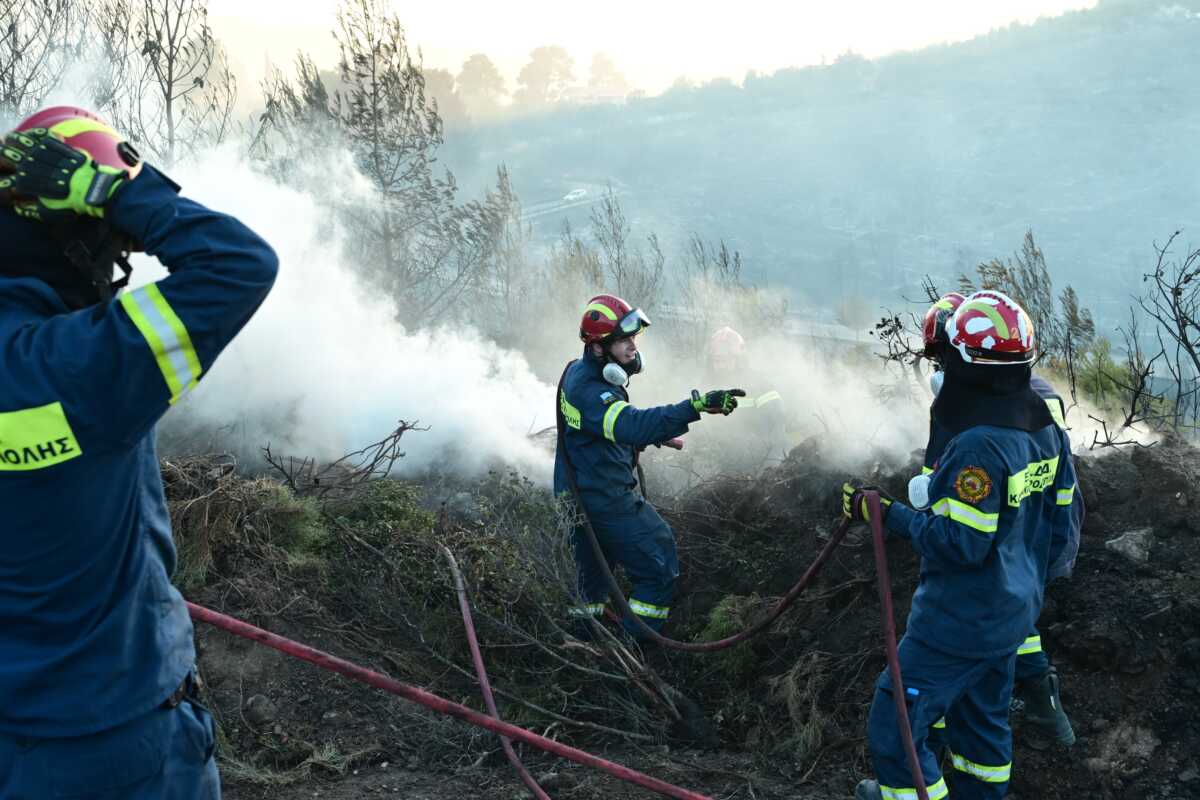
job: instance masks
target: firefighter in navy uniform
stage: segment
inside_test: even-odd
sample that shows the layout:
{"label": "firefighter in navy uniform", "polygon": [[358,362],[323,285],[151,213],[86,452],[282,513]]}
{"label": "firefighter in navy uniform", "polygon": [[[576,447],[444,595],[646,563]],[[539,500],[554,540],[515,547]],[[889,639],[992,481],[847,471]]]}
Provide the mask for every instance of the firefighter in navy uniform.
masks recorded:
{"label": "firefighter in navy uniform", "polygon": [[[1019,648],[1015,671],[1015,686],[1025,705],[1024,722],[1061,745],[1070,746],[1076,741],[1073,729],[1061,703],[1058,674],[1043,648],[1039,631],[1034,627]],[[932,377],[931,386],[936,397],[944,375],[940,368],[947,358],[948,342],[944,325],[965,299],[960,293],[949,293],[932,305],[926,314],[923,325],[924,356],[939,369]],[[1072,521],[1068,543],[1056,560],[1047,569],[1047,581],[1070,575],[1077,555],[1085,510],[1082,494],[1077,486],[1071,507]],[[951,429],[944,425],[931,412],[929,441],[925,451],[922,475],[928,476],[933,470],[951,435]],[[1045,402],[1053,420],[1065,430],[1065,403],[1049,383],[1036,374],[1031,374],[1030,386]],[[910,485],[910,502],[918,509],[927,508],[924,485],[929,477],[918,477]],[[934,735],[939,736],[944,725],[939,722]]]}
{"label": "firefighter in navy uniform", "polygon": [[[1028,380],[1036,352],[1032,320],[1013,300],[998,292],[978,292],[965,299],[948,321],[944,384],[934,403],[933,414],[951,433],[928,480],[929,513],[921,513],[881,495],[881,508],[888,533],[908,540],[921,556],[920,578],[899,652],[910,726],[930,799],[952,796],[964,800],[998,800],[1006,795],[1012,767],[1012,739],[1008,721],[1017,653],[1040,613],[1047,570],[1069,545],[1075,480],[1068,439]],[[908,800],[917,796],[898,730],[890,674],[885,670],[878,680],[868,719],[868,743],[878,780],[863,780],[856,789],[857,800]],[[863,487],[843,486],[843,513],[858,521],[869,517]],[[929,739],[933,724],[944,720],[951,770],[945,777]]]}
{"label": "firefighter in navy uniform", "polygon": [[[59,106],[40,112],[5,137],[0,158],[0,400],[0,507],[4,516],[0,557],[0,797],[11,800],[69,797],[85,800],[216,800],[220,795],[212,718],[195,698],[193,631],[185,603],[169,580],[176,558],[155,446],[155,422],[212,367],[214,360],[258,308],[274,282],[278,262],[270,246],[239,222],[177,195],[178,187],[140,159],[129,144],[94,114]],[[135,246],[158,258],[171,274],[162,280],[116,296],[128,275],[124,252]],[[127,274],[114,281],[117,262]]]}
{"label": "firefighter in navy uniform", "polygon": [[[702,395],[693,389],[691,398],[672,405],[644,409],[631,406],[626,388],[631,376],[643,370],[642,354],[637,349],[636,336],[651,324],[645,314],[619,298],[608,294],[592,297],[584,311],[579,334],[584,344],[583,356],[568,366],[560,383],[557,401],[563,433],[557,445],[553,491],[558,495],[572,491],[569,470],[574,472],[579,498],[611,568],[622,565],[632,585],[629,606],[650,629],[660,630],[667,620],[679,571],[674,533],[639,491],[635,469],[640,450],[679,437],[704,413],[729,415],[746,394],[738,389],[710,391]],[[574,532],[574,547],[578,570],[578,594],[582,605],[570,609],[573,616],[601,616],[610,588],[584,531],[578,527]],[[642,638],[642,632],[633,620],[622,621],[633,637]]]}

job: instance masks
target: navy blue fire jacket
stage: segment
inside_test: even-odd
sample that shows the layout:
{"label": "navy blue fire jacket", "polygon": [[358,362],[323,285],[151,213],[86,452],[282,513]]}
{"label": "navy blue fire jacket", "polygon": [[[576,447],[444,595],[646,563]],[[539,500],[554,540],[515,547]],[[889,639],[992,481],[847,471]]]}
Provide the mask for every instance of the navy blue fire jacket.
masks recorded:
{"label": "navy blue fire jacket", "polygon": [[626,389],[607,382],[602,375],[603,363],[585,350],[585,354],[568,368],[558,400],[560,411],[565,419],[565,440],[560,442],[555,461],[554,490],[556,495],[570,491],[563,455],[563,448],[574,466],[581,499],[587,512],[592,515],[632,511],[640,497],[635,491],[637,484],[635,470],[637,454],[643,448],[682,435],[700,416],[688,399],[672,405],[643,409],[631,406]]}
{"label": "navy blue fire jacket", "polygon": [[1031,631],[1041,610],[1047,569],[1069,544],[1076,479],[1066,433],[1056,423],[1033,433],[985,424],[968,429],[951,440],[938,459],[929,481],[930,514],[916,511],[898,502],[892,504],[885,521],[889,532],[907,539],[921,556],[920,583],[912,601],[906,634],[938,650],[963,657],[987,658],[1015,652]]}
{"label": "navy blue fire jacket", "polygon": [[74,737],[110,728],[155,709],[179,685],[195,661],[192,626],[183,599],[168,579],[177,562],[155,447],[154,425],[167,409],[192,388],[264,300],[277,274],[277,258],[269,245],[236,220],[178,196],[174,186],[147,167],[114,198],[107,215],[114,227],[141,242],[171,272],[164,280],[124,293],[111,303],[71,312],[47,284],[32,278],[0,278],[0,636],[0,731],[34,737]]}
{"label": "navy blue fire jacket", "polygon": [[[1047,571],[1047,580],[1069,576],[1073,570],[1080,545],[1081,532],[1086,512],[1082,493],[1077,485],[1071,507],[1072,524],[1067,544],[1059,551],[1057,556],[1049,565]],[[1045,400],[1051,416],[1061,428],[1066,429],[1065,416],[1065,405],[1062,399],[1046,380],[1033,373],[1030,380],[1030,387]],[[930,423],[930,445],[924,455],[923,474],[930,474],[942,452],[934,444],[944,440],[946,436],[937,434],[936,428],[938,424],[931,414]]]}

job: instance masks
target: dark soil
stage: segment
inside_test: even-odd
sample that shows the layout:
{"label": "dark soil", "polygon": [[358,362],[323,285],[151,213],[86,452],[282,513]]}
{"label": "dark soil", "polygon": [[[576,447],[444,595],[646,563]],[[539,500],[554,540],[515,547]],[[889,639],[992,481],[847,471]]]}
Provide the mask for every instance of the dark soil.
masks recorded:
{"label": "dark soil", "polygon": [[[1077,465],[1089,515],[1074,576],[1050,584],[1040,625],[1044,645],[1061,676],[1063,700],[1079,738],[1073,748],[1047,747],[1023,728],[1019,710],[1013,716],[1016,746],[1010,797],[1169,800],[1200,798],[1200,488],[1200,451],[1167,441],[1154,447],[1084,456]],[[872,551],[865,527],[851,532],[808,595],[769,632],[746,646],[714,656],[659,654],[651,661],[668,680],[700,703],[718,733],[717,750],[701,750],[665,735],[658,743],[624,742],[613,736],[580,736],[551,722],[521,719],[536,730],[685,786],[721,798],[850,798],[857,780],[870,774],[863,733],[874,680],[884,665]],[[392,697],[200,625],[197,631],[201,668],[225,737],[225,795],[230,798],[482,797],[514,798],[526,795],[489,735],[479,731],[469,757],[434,745],[464,735],[458,722],[437,720]],[[680,537],[684,575],[669,632],[679,638],[714,637],[753,619],[798,578],[837,522],[837,488],[847,475],[829,467],[828,455],[814,444],[799,447],[783,465],[755,478],[718,480],[660,506]],[[347,596],[371,592],[369,579],[357,587],[238,556],[218,558],[211,577],[191,599],[420,685],[435,684],[446,668],[398,652],[363,634]],[[526,761],[554,798],[630,798],[650,795],[575,765],[528,751]],[[896,540],[887,545],[898,621],[902,629],[919,563],[905,542]],[[918,462],[899,468],[878,467],[861,476],[901,496]],[[1145,562],[1109,548],[1107,542],[1144,528],[1149,549]],[[475,691],[452,698],[480,708]],[[275,770],[256,774],[245,763]]]}

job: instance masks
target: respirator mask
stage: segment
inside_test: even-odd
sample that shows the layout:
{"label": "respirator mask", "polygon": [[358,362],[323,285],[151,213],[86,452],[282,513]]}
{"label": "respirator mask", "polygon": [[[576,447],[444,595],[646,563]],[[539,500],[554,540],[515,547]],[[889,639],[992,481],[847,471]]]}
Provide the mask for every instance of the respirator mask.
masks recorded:
{"label": "respirator mask", "polygon": [[[622,365],[613,360],[609,360],[603,367],[602,372],[604,379],[612,385],[624,387],[628,385],[630,377],[641,372],[644,364],[642,353],[638,352],[628,364]],[[611,354],[607,358],[612,359]]]}
{"label": "respirator mask", "polygon": [[929,381],[931,391],[934,397],[937,397],[944,383],[945,375],[944,370],[936,370],[930,376]]}

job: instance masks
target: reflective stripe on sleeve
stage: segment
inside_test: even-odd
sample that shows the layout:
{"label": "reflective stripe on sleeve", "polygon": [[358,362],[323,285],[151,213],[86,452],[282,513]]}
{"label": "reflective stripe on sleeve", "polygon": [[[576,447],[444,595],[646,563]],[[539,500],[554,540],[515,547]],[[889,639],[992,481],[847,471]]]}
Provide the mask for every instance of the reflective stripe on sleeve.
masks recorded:
{"label": "reflective stripe on sleeve", "polygon": [[[915,788],[898,788],[880,785],[880,789],[883,800],[918,800],[919,796]],[[949,796],[948,789],[943,778],[939,778],[937,782],[927,787],[927,795],[930,800],[940,800]]]}
{"label": "reflective stripe on sleeve", "polygon": [[186,328],[155,284],[149,284],[135,290],[123,293],[120,297],[121,305],[147,342],[170,391],[170,403],[174,404],[196,384],[202,373],[201,365]]}
{"label": "reflective stripe on sleeve", "polygon": [[933,724],[932,727],[936,729],[946,729],[946,721],[944,717]]}
{"label": "reflective stripe on sleeve", "polygon": [[629,603],[630,609],[639,616],[657,619],[667,619],[669,614],[669,607],[658,606],[630,598]]}
{"label": "reflective stripe on sleeve", "polygon": [[1035,635],[1027,638],[1018,649],[1018,655],[1026,655],[1043,651],[1042,650],[1040,635]]}
{"label": "reflective stripe on sleeve", "polygon": [[602,614],[605,607],[605,603],[595,603],[579,606],[572,606],[568,608],[568,615],[572,617],[581,617],[598,616]]}
{"label": "reflective stripe on sleeve", "polygon": [[998,529],[999,513],[986,513],[971,505],[951,498],[942,498],[933,504],[932,509],[935,514],[947,517],[982,533],[995,533]]}
{"label": "reflective stripe on sleeve", "polygon": [[605,438],[615,443],[615,425],[618,418],[621,413],[630,403],[623,401],[616,401],[609,406],[603,419],[603,431]]}
{"label": "reflective stripe on sleeve", "polygon": [[1012,762],[999,766],[989,766],[975,763],[951,751],[952,762],[955,769],[987,783],[1005,783],[1010,781]]}
{"label": "reflective stripe on sleeve", "polygon": [[1075,490],[1074,486],[1064,489],[1059,489],[1057,492],[1056,504],[1060,506],[1068,506],[1072,504]]}

